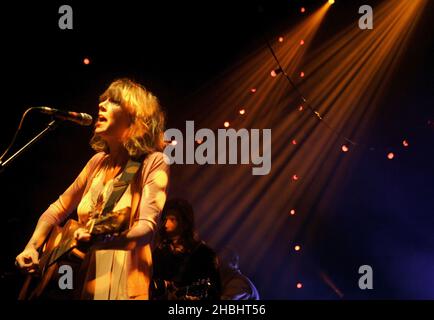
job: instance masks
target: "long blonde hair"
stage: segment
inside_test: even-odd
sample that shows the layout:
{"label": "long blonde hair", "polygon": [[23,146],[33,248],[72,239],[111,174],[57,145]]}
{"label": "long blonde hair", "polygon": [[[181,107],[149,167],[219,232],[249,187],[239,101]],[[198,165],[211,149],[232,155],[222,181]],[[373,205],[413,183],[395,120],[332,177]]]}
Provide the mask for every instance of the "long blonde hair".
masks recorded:
{"label": "long blonde hair", "polygon": [[[165,145],[163,136],[165,123],[165,117],[158,100],[152,93],[138,83],[126,78],[114,80],[100,97],[100,101],[104,101],[108,99],[112,102],[119,104],[122,108],[128,112],[132,121],[127,133],[123,142],[124,147],[132,158],[138,158],[156,151],[162,151]],[[90,142],[91,147],[98,152],[103,151],[109,153],[108,145],[104,139],[97,134],[94,134]]]}

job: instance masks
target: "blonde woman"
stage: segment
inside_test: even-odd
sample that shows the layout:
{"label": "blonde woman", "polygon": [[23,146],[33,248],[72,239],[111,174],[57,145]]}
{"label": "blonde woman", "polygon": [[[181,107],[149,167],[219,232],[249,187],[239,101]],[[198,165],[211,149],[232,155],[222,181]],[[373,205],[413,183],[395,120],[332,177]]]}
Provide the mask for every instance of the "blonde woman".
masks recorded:
{"label": "blonde woman", "polygon": [[[169,169],[162,152],[164,147],[163,135],[165,118],[157,99],[153,94],[140,85],[128,79],[120,79],[112,82],[100,98],[98,117],[90,144],[97,153],[93,156],[73,183],[41,216],[30,240],[23,251],[16,258],[16,266],[29,273],[34,273],[38,265],[38,250],[53,227],[63,222],[73,210],[77,209],[79,222],[84,226],[91,216],[102,211],[113,189],[113,185],[119,178],[129,159],[140,160],[141,166],[135,177],[114,207],[114,211],[130,207],[132,218],[128,231],[107,241],[93,245],[82,265],[81,276],[83,280],[79,295],[81,299],[115,300],[124,299],[147,299],[152,268],[151,247],[157,224],[166,199]],[[75,232],[76,239],[81,243],[87,243],[92,237],[84,227]]]}

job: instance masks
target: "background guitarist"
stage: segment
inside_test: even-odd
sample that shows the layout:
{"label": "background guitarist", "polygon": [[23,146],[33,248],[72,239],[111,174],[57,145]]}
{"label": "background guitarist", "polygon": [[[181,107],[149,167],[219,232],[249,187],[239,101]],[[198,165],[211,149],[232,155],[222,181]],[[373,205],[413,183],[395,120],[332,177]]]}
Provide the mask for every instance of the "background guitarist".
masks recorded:
{"label": "background guitarist", "polygon": [[156,245],[153,254],[153,275],[154,277],[152,295],[154,299],[185,300],[196,300],[200,299],[209,300],[215,300],[220,298],[220,278],[217,265],[217,257],[214,251],[199,239],[195,231],[194,214],[192,206],[185,199],[172,199],[167,201],[162,214],[163,222],[158,232]]}
{"label": "background guitarist", "polygon": [[93,245],[87,255],[84,263],[83,284],[80,294],[81,299],[148,299],[150,278],[152,266],[151,245],[161,211],[165,202],[169,168],[163,158],[164,143],[163,138],[165,117],[155,96],[142,86],[128,79],[120,79],[112,82],[100,98],[98,118],[90,145],[97,152],[89,161],[76,179],[64,193],[41,216],[30,240],[23,251],[16,258],[16,265],[27,273],[33,273],[37,270],[39,256],[38,251],[49,233],[55,225],[61,224],[73,210],[77,209],[79,223],[84,226],[76,230],[75,237],[79,242],[87,242],[91,240],[91,235],[86,225],[88,221],[101,213],[129,159],[134,159],[141,162],[140,168],[132,182],[125,191],[115,205],[114,210],[120,210],[130,207],[131,217],[129,228],[118,236],[108,238]]}

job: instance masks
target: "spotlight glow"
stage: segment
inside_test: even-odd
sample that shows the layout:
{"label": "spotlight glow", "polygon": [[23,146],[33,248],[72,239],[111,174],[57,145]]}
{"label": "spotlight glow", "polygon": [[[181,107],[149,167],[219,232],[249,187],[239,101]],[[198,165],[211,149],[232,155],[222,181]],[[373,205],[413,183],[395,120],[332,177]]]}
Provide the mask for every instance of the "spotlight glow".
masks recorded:
{"label": "spotlight glow", "polygon": [[389,154],[388,152],[387,158],[390,160],[394,159],[395,156],[394,153],[390,152]]}
{"label": "spotlight glow", "polygon": [[331,5],[335,3],[335,1],[333,0],[328,0],[328,3]]}
{"label": "spotlight glow", "polygon": [[279,66],[279,68],[277,68],[271,71],[270,74],[272,77],[275,77],[282,72],[282,70]]}
{"label": "spotlight glow", "polygon": [[304,13],[306,10],[303,6],[300,10],[301,13]]}
{"label": "spotlight glow", "polygon": [[84,58],[83,60],[83,64],[88,65],[90,64],[90,62],[89,58]]}
{"label": "spotlight glow", "polygon": [[294,248],[295,251],[300,251],[301,247],[298,245],[297,244]]}
{"label": "spotlight glow", "polygon": [[251,90],[251,93],[254,93],[258,90],[255,88],[251,88],[250,92]]}
{"label": "spotlight glow", "polygon": [[177,145],[177,141],[176,140],[172,140],[171,143],[171,145],[175,145],[173,146]]}
{"label": "spotlight glow", "polygon": [[294,174],[292,177],[293,180],[296,181],[299,179],[298,175]]}
{"label": "spotlight glow", "polygon": [[246,111],[244,110],[246,109],[241,109],[240,111],[239,109],[239,114],[242,115],[244,115]]}
{"label": "spotlight glow", "polygon": [[305,73],[303,72],[302,73],[301,71],[300,76],[302,79],[305,75]]}
{"label": "spotlight glow", "polygon": [[348,152],[349,150],[349,148],[345,145],[342,146],[342,151],[344,152]]}
{"label": "spotlight glow", "polygon": [[290,215],[295,215],[296,211],[297,210],[292,209],[290,212]]}
{"label": "spotlight glow", "polygon": [[278,40],[281,44],[282,43],[284,39],[283,37],[279,37]]}
{"label": "spotlight glow", "polygon": [[304,109],[302,105],[300,105],[298,109],[299,111],[303,111],[303,109]]}
{"label": "spotlight glow", "polygon": [[296,287],[298,288],[296,289],[300,289],[304,286],[303,285],[302,283],[297,283]]}
{"label": "spotlight glow", "polygon": [[297,142],[294,138],[292,141],[293,146],[294,145],[298,144],[297,143]]}
{"label": "spotlight glow", "polygon": [[228,125],[230,125],[228,121],[227,121],[225,122],[224,123],[224,127],[226,127],[226,128],[230,126]]}
{"label": "spotlight glow", "polygon": [[408,141],[407,140],[403,140],[403,142],[402,142],[404,147],[408,147],[409,145]]}
{"label": "spotlight glow", "polygon": [[300,45],[304,45],[305,41],[304,43],[304,40],[301,40],[300,43]]}

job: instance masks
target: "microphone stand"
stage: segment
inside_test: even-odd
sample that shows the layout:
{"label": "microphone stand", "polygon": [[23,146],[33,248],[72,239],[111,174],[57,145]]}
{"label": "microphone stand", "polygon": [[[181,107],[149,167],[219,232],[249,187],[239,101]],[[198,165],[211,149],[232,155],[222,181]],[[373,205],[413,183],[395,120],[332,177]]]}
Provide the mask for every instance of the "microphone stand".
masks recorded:
{"label": "microphone stand", "polygon": [[58,125],[60,121],[53,119],[47,126],[47,127],[32,139],[25,145],[10,157],[6,160],[4,162],[0,161],[0,173],[4,172],[4,168],[8,165],[16,158],[26,150],[32,145],[43,137],[46,133],[55,129]]}

